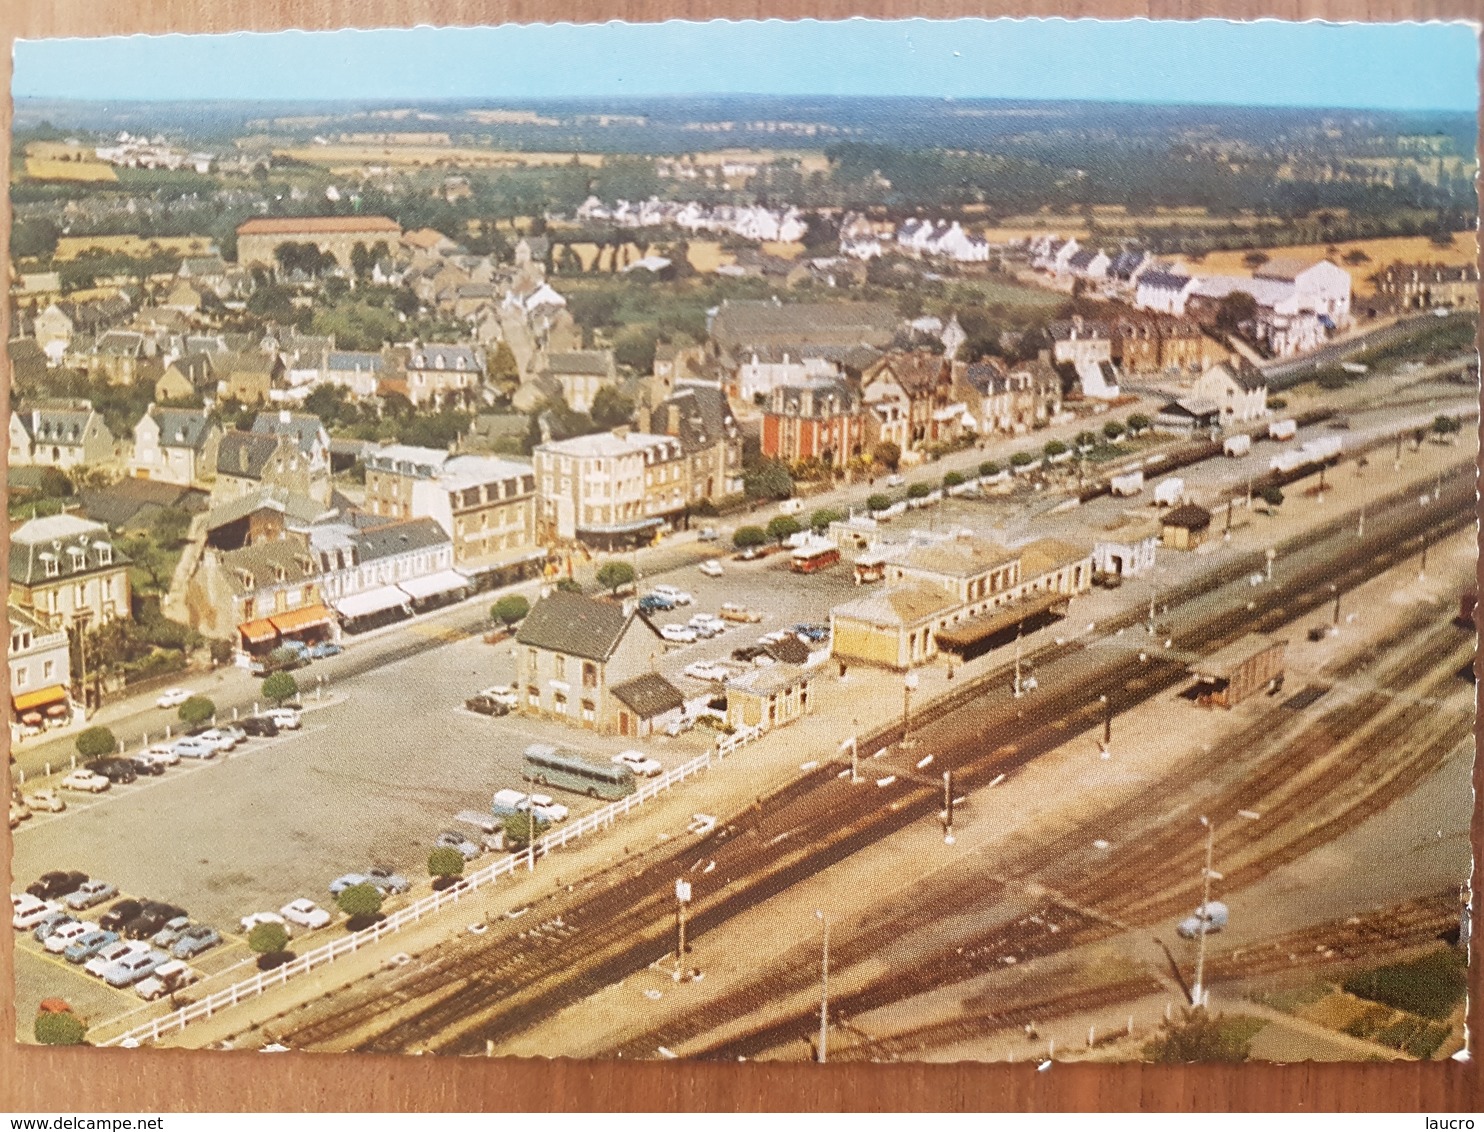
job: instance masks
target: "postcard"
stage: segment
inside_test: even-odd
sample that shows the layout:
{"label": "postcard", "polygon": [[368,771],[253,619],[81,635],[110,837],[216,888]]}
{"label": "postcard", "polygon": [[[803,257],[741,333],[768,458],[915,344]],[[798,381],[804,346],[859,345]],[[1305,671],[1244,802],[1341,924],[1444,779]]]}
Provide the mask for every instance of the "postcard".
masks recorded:
{"label": "postcard", "polygon": [[9,456],[12,911],[18,1042],[118,1048],[751,1061],[1330,1061],[1465,1057],[1476,632],[1478,30],[1474,25],[961,20],[564,25],[20,41],[15,47]]}

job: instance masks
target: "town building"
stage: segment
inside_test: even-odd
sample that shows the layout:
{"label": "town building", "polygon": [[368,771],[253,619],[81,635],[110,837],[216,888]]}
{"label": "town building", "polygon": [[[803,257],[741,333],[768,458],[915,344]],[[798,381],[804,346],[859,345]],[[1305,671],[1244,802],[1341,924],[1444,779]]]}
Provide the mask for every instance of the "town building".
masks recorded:
{"label": "town building", "polygon": [[612,431],[541,444],[532,452],[538,492],[537,536],[543,543],[579,541],[589,545],[608,548],[638,545],[651,541],[662,528],[685,523],[689,505],[688,463],[680,437],[634,431],[622,425]]}
{"label": "town building", "polygon": [[976,363],[954,365],[954,395],[963,402],[979,433],[1023,434],[1059,415],[1063,408],[1062,381],[1045,356],[1019,363],[1009,363],[987,356]]}
{"label": "town building", "polygon": [[217,380],[210,355],[206,353],[193,353],[175,358],[165,368],[155,385],[155,400],[159,403],[201,403],[215,396],[217,389]]}
{"label": "town building", "polygon": [[1108,578],[1125,578],[1141,576],[1154,567],[1160,538],[1159,529],[1152,524],[1139,523],[1129,530],[1103,536],[1094,543],[1092,561],[1094,572]]}
{"label": "town building", "polygon": [[1161,540],[1164,546],[1179,550],[1195,550],[1204,542],[1210,530],[1212,519],[1211,512],[1195,503],[1186,503],[1169,511],[1161,518]]}
{"label": "town building", "polygon": [[717,351],[741,358],[752,350],[770,347],[785,349],[807,346],[844,348],[862,346],[883,350],[890,344],[899,320],[890,305],[877,303],[783,303],[775,299],[758,301],[724,301],[711,320],[710,337]]}
{"label": "town building", "polygon": [[1153,426],[1156,431],[1187,437],[1198,436],[1212,436],[1221,428],[1223,421],[1221,404],[1196,395],[1175,399],[1163,405],[1154,417]]}
{"label": "town building", "polygon": [[38,403],[27,409],[12,409],[9,434],[9,467],[53,467],[61,469],[95,466],[111,462],[116,456],[114,439],[101,414],[87,401],[49,401]]}
{"label": "town building", "polygon": [[[1394,262],[1372,277],[1377,298],[1389,308],[1403,310],[1443,308],[1478,311],[1480,271],[1476,264],[1454,265]],[[41,341],[40,316],[38,316],[37,339]]]}
{"label": "town building", "polygon": [[28,521],[10,533],[9,563],[10,575],[9,601],[50,629],[93,628],[117,618],[131,617],[130,590],[127,569],[132,560],[114,547],[106,525],[66,513]]}
{"label": "town building", "polygon": [[250,430],[255,435],[286,437],[294,444],[305,461],[312,477],[327,477],[330,471],[330,438],[319,417],[313,414],[294,412],[288,409],[257,413]]}
{"label": "town building", "polygon": [[1281,686],[1285,671],[1286,640],[1255,632],[1244,636],[1190,666],[1189,671],[1197,679],[1193,698],[1202,706],[1219,706],[1229,709],[1258,694]]}
{"label": "town building", "polygon": [[359,243],[369,250],[379,242],[396,243],[401,237],[400,225],[385,216],[359,216],[339,217],[260,217],[247,220],[237,227],[237,260],[244,266],[276,267],[275,253],[281,245],[294,243],[315,245],[321,252],[333,255],[343,269],[351,269],[354,247]]}
{"label": "town building", "polygon": [[736,729],[756,727],[766,731],[781,726],[810,714],[812,707],[811,692],[813,673],[810,669],[787,663],[776,663],[729,680],[726,685],[727,723]]}
{"label": "town building", "polygon": [[1110,325],[1111,358],[1125,376],[1165,375],[1173,377],[1199,374],[1230,357],[1231,352],[1206,333],[1197,321],[1188,318],[1156,317],[1119,319]]}
{"label": "town building", "polygon": [[73,319],[56,303],[52,303],[34,317],[31,334],[46,357],[48,365],[57,366],[63,362],[76,329]]}
{"label": "town building", "polygon": [[12,741],[40,733],[52,726],[64,726],[72,720],[69,636],[64,629],[52,628],[17,605],[9,604],[7,614],[10,636],[8,656],[10,684]]}
{"label": "town building", "polygon": [[794,463],[816,460],[830,467],[842,468],[864,452],[866,440],[866,416],[857,393],[841,380],[818,380],[775,387],[765,409],[761,434],[762,455]]}
{"label": "town building", "polygon": [[1198,283],[1198,279],[1165,265],[1157,267],[1151,267],[1140,273],[1135,283],[1134,304],[1136,308],[1170,315],[1181,316],[1185,314],[1186,306]]}
{"label": "town building", "polygon": [[866,405],[880,404],[889,411],[892,406],[905,410],[904,440],[898,442],[904,452],[919,449],[927,444],[954,441],[961,435],[965,404],[952,398],[952,364],[946,356],[923,351],[888,353],[864,372],[861,379],[862,399]]}
{"label": "town building", "polygon": [[371,628],[465,596],[474,586],[469,577],[454,568],[453,539],[435,519],[423,517],[365,527],[342,520],[318,524],[309,531],[309,548],[320,564],[320,588],[324,601],[336,610],[349,633]]}
{"label": "town building", "polygon": [[263,652],[287,638],[305,641],[332,638],[336,633],[335,619],[322,600],[320,563],[302,538],[258,541],[229,551],[206,545],[184,591],[185,622],[205,636],[235,641],[244,653]]}
{"label": "town building", "polygon": [[414,406],[440,408],[447,404],[466,405],[475,398],[485,378],[485,360],[483,350],[473,346],[430,343],[415,344],[408,349],[405,370],[407,396]]}
{"label": "town building", "polygon": [[563,397],[569,407],[578,412],[590,412],[599,389],[617,384],[618,376],[613,351],[606,350],[577,350],[551,353],[547,357],[542,372],[546,378],[560,388]]}
{"label": "town building", "polygon": [[222,397],[248,405],[262,405],[271,401],[271,393],[285,372],[282,360],[276,355],[270,355],[259,352],[226,353],[213,360],[212,367],[218,379],[218,387]]}
{"label": "town building", "polygon": [[215,478],[218,453],[222,430],[204,409],[182,409],[162,408],[152,404],[135,424],[132,456],[129,463],[129,474],[141,478],[186,486],[209,483]]}
{"label": "town building", "polygon": [[686,463],[687,497],[691,505],[739,494],[743,491],[742,436],[725,394],[720,388],[712,385],[687,383],[676,386],[673,394],[652,407],[642,406],[638,412],[638,431],[666,435],[679,439]]}
{"label": "town building", "polygon": [[1226,427],[1236,424],[1245,424],[1267,418],[1268,380],[1260,369],[1239,359],[1216,365],[1205,371],[1195,382],[1192,393],[1195,398],[1214,404],[1219,408],[1221,424]]}
{"label": "town building", "polygon": [[559,719],[600,732],[636,737],[647,733],[657,718],[673,710],[684,697],[652,670],[664,646],[656,629],[633,608],[557,590],[537,601],[523,622],[516,636],[518,710],[524,714]]}
{"label": "town building", "polygon": [[315,497],[325,503],[329,498],[329,480],[327,475],[315,475],[294,437],[232,430],[224,433],[218,442],[215,480],[212,486],[212,505],[234,500],[264,487],[278,487],[295,494]]}

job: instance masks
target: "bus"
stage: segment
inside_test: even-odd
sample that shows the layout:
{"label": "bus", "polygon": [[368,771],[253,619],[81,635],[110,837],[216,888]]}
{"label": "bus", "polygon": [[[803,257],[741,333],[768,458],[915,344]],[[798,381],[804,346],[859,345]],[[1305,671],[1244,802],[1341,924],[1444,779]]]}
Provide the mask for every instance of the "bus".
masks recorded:
{"label": "bus", "polygon": [[840,550],[833,544],[814,544],[801,547],[791,553],[790,569],[794,572],[808,574],[831,567],[841,560]]}
{"label": "bus", "polygon": [[621,765],[592,763],[572,752],[565,752],[544,744],[533,744],[525,750],[522,776],[525,780],[596,798],[617,799],[635,792],[635,779],[632,771]]}

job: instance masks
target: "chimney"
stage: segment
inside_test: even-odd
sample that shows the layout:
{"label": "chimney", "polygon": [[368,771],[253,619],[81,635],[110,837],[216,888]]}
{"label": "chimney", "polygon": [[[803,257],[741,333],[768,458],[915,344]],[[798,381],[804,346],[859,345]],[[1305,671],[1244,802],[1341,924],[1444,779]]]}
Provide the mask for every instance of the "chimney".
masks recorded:
{"label": "chimney", "polygon": [[676,404],[672,403],[668,405],[668,419],[666,429],[668,434],[672,436],[678,436],[680,427],[680,407]]}
{"label": "chimney", "polygon": [[621,440],[626,440],[631,432],[630,426],[626,425],[619,425],[611,430],[614,436]]}

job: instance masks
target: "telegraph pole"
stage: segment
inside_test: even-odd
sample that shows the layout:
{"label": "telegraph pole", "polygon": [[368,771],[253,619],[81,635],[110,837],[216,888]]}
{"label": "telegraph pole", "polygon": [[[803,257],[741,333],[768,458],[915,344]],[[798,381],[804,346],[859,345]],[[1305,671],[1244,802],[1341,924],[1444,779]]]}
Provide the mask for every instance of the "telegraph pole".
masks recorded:
{"label": "telegraph pole", "polygon": [[828,1005],[829,949],[829,918],[817,909],[814,915],[822,921],[823,927],[820,1026],[818,1049],[818,1059],[821,1064],[827,1063]]}
{"label": "telegraph pole", "polygon": [[1013,697],[1017,699],[1021,698],[1023,694],[1021,657],[1021,639],[1020,630],[1018,627],[1015,643]]}
{"label": "telegraph pole", "polygon": [[910,703],[912,691],[919,683],[917,673],[909,671],[904,678],[903,691],[903,711],[901,749],[908,750],[916,746],[915,740],[911,739],[909,730],[910,716]]}
{"label": "telegraph pole", "polygon": [[945,845],[952,845],[956,842],[953,832],[953,808],[954,802],[951,775],[951,770],[944,770],[943,779],[945,803]]}
{"label": "telegraph pole", "polygon": [[1202,903],[1198,913],[1200,924],[1196,973],[1192,995],[1192,1006],[1203,1006],[1206,993],[1203,982],[1206,942],[1210,913],[1209,909],[1214,841],[1214,826],[1204,814],[1200,822],[1207,827],[1207,840],[1203,878],[1203,890]]}
{"label": "telegraph pole", "polygon": [[686,946],[685,940],[686,910],[691,898],[691,884],[682,878],[675,881],[677,936],[674,981],[679,982],[683,976],[683,965]]}

